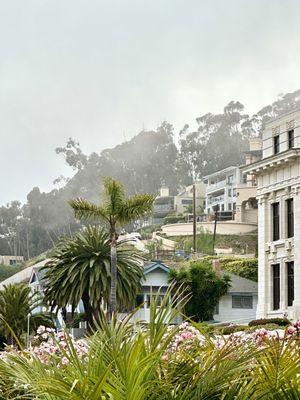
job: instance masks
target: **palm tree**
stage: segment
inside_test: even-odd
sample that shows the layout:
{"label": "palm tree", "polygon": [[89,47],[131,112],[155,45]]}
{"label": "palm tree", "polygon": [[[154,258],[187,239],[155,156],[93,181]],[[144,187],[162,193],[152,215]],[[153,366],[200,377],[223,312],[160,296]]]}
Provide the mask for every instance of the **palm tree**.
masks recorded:
{"label": "palm tree", "polygon": [[[62,308],[71,305],[74,310],[82,300],[87,319],[89,330],[94,327],[94,319],[97,320],[102,301],[106,307],[110,294],[111,277],[110,270],[110,237],[106,230],[98,226],[89,226],[82,231],[78,233],[72,238],[65,238],[61,239],[50,260],[45,266],[45,274],[43,279],[45,283],[45,301],[50,305],[52,310]],[[118,303],[128,308],[133,306],[137,294],[140,288],[140,283],[143,276],[143,260],[140,255],[130,247],[119,241],[116,248],[118,259],[117,265],[118,275],[118,286],[117,297]]]}
{"label": "palm tree", "polygon": [[118,228],[138,219],[142,217],[147,213],[152,211],[154,200],[154,196],[150,194],[140,194],[130,197],[126,197],[123,185],[119,182],[111,178],[105,178],[104,183],[104,201],[102,205],[97,205],[81,198],[78,198],[69,202],[75,213],[75,217],[80,219],[85,218],[90,218],[102,220],[108,225],[110,237],[110,264],[111,274],[110,309],[110,313],[115,312],[117,307],[117,252]]}
{"label": "palm tree", "polygon": [[22,336],[27,332],[28,326],[28,317],[30,324],[29,323],[30,333],[35,331],[39,325],[53,326],[51,318],[45,314],[38,313],[34,313],[34,310],[41,304],[41,300],[37,294],[32,292],[28,286],[24,284],[9,284],[0,291],[0,331],[4,336],[8,344],[14,344],[14,338],[18,338],[18,341],[22,341]]}

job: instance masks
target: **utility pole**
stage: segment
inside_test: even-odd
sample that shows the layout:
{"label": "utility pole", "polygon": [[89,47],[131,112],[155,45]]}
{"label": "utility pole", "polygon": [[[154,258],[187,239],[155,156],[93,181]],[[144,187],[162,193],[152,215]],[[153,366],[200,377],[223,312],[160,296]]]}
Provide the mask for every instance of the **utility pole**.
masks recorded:
{"label": "utility pole", "polygon": [[214,226],[213,243],[212,255],[214,255],[215,251],[215,245],[216,233],[217,225],[218,213],[219,207],[217,204],[215,207],[215,211]]}
{"label": "utility pole", "polygon": [[193,185],[193,253],[195,257],[197,253],[196,233],[196,188],[194,183]]}

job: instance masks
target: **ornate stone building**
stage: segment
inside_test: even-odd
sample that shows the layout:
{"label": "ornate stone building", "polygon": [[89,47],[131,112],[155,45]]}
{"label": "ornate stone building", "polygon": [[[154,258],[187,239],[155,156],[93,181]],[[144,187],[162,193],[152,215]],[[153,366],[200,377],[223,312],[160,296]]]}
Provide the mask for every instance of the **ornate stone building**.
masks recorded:
{"label": "ornate stone building", "polygon": [[300,109],[277,118],[267,123],[263,133],[263,156],[261,160],[245,167],[243,172],[254,175],[257,181],[258,217],[258,244],[259,266],[258,297],[257,317],[281,317],[285,315],[294,319],[300,318]]}

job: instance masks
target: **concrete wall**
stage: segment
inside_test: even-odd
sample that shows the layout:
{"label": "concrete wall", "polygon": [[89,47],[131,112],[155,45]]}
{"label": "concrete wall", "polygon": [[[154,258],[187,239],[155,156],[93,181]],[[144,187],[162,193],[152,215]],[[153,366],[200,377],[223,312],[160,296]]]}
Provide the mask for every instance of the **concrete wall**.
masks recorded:
{"label": "concrete wall", "polygon": [[[232,294],[229,293],[221,298],[219,304],[219,313],[213,316],[215,321],[222,322],[226,322],[239,323],[241,324],[246,323],[256,318],[257,298],[257,293],[253,295],[253,309],[244,309],[232,308]],[[245,293],[245,295],[249,295],[249,293]]]}
{"label": "concrete wall", "polygon": [[[245,223],[234,221],[226,221],[222,222],[217,222],[217,234],[228,234],[232,235],[235,234],[245,234],[253,232],[257,229],[257,224],[251,223]],[[193,223],[178,223],[176,224],[170,224],[162,226],[162,231],[169,236],[176,236],[193,235]],[[211,233],[213,233],[214,227],[214,222],[197,222],[197,230],[199,231],[202,229]]]}

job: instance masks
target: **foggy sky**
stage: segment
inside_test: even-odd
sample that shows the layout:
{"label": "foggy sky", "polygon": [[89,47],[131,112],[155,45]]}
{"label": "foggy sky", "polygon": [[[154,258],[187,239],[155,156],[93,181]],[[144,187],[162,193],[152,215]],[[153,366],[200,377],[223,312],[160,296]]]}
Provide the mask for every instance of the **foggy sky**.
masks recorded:
{"label": "foggy sky", "polygon": [[43,190],[51,189],[53,180],[61,174],[69,175],[73,173],[54,152],[55,147],[64,145],[69,136],[76,138],[86,152],[99,151],[129,139],[143,128],[152,129],[165,119],[173,123],[177,131],[186,123],[193,124],[196,117],[208,111],[219,112],[231,100],[238,100],[246,105],[246,111],[250,113],[274,101],[279,93],[293,91],[300,88],[300,2],[296,0],[213,0],[0,0],[0,175],[1,181],[0,204],[16,199],[24,200],[33,186],[39,186]]}

